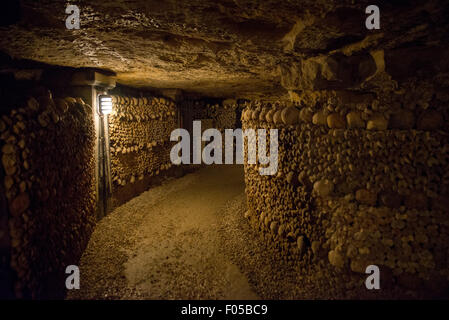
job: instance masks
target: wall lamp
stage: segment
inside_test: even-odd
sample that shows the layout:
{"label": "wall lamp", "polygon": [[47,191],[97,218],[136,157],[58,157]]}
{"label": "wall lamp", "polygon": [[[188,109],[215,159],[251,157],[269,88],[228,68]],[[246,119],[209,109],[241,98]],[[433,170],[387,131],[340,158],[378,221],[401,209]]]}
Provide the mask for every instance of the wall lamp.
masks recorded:
{"label": "wall lamp", "polygon": [[99,108],[102,115],[107,115],[111,113],[112,113],[112,97],[108,95],[100,95],[99,98]]}

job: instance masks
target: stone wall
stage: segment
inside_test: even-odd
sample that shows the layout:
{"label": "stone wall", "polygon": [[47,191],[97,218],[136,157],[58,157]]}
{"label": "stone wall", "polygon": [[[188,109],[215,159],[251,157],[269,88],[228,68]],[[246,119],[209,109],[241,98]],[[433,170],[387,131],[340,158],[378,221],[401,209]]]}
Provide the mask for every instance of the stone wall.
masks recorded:
{"label": "stone wall", "polygon": [[114,111],[109,117],[109,125],[111,160],[111,170],[114,205],[118,205],[147,189],[151,181],[159,181],[163,176],[173,173],[170,157],[170,151],[173,145],[170,141],[170,133],[178,127],[177,120],[178,115],[175,103],[167,99],[148,96],[140,98],[114,95],[113,100],[113,107]]}
{"label": "stone wall", "polygon": [[226,129],[232,129],[236,128],[238,124],[237,117],[237,112],[238,104],[234,103],[232,104],[221,104],[223,105],[216,104],[209,106],[210,110],[210,116],[213,120],[215,128],[222,132]]}
{"label": "stone wall", "polygon": [[[209,105],[209,113],[213,123],[213,128],[217,129],[221,132],[222,136],[222,150],[223,160],[224,162],[225,146],[225,129],[234,129],[239,127],[239,121],[237,121],[237,114],[239,106],[236,102],[227,103],[225,100],[223,103],[219,104]],[[236,153],[234,148],[234,150],[234,156]],[[235,149],[235,142],[234,147]]]}
{"label": "stone wall", "polygon": [[109,116],[109,125],[113,207],[121,204],[147,189],[151,185],[162,181],[169,176],[179,176],[188,171],[196,169],[199,165],[179,166],[173,167],[170,158],[170,151],[175,142],[170,142],[170,133],[179,127],[178,120],[178,111],[183,119],[182,127],[192,132],[192,120],[203,120],[203,132],[209,126],[222,130],[229,128],[235,128],[238,121],[236,115],[238,103],[227,103],[223,105],[213,100],[186,100],[177,104],[169,99],[151,96],[137,97],[122,95],[113,95],[114,112]]}
{"label": "stone wall", "polygon": [[9,110],[0,119],[0,138],[2,165],[0,172],[7,209],[2,212],[1,220],[8,222],[0,224],[2,252],[8,251],[8,256],[1,258],[9,261],[13,278],[11,284],[15,296],[21,298],[50,298],[63,297],[65,290],[65,270],[68,265],[77,264],[86,245],[95,223],[94,144],[94,132],[91,107],[78,98],[53,98],[50,91],[40,89],[33,97],[16,93],[14,106],[3,106]]}
{"label": "stone wall", "polygon": [[[239,116],[244,105],[239,104],[236,100],[230,99],[228,100],[206,99],[201,100],[189,100],[183,101],[180,105],[181,111],[188,116],[185,122],[190,122],[194,120],[207,119],[211,119],[215,128],[221,131],[225,129],[232,129],[237,127],[241,124]],[[188,123],[184,126],[187,127]]]}
{"label": "stone wall", "polygon": [[[224,130],[237,128],[241,126],[240,118],[238,118],[243,108],[243,105],[237,103],[237,101],[232,99],[221,101],[223,100],[211,99],[203,99],[201,100],[185,100],[180,103],[180,108],[183,122],[183,126],[191,135],[193,131],[193,121],[198,120],[202,120],[202,124],[201,128],[203,132],[209,128],[214,128],[219,130],[222,134],[223,139],[222,144],[223,149],[222,153],[224,157],[224,149],[225,145],[224,136]],[[198,168],[202,165],[196,165],[192,164],[189,168]],[[208,142],[203,142],[203,148],[207,143]]]}
{"label": "stone wall", "polygon": [[[401,88],[382,92],[338,90],[314,90],[299,92],[295,105],[256,103],[249,104],[242,114],[243,128],[279,128],[279,170],[276,176],[260,176],[257,165],[244,164],[248,208],[247,216],[251,224],[272,247],[277,249],[281,258],[299,270],[305,298],[343,298],[439,297],[448,295],[449,263],[449,192],[448,84],[436,85],[430,82],[412,80],[402,83]],[[366,267],[372,264],[380,266],[382,290],[369,291],[365,287]]]}

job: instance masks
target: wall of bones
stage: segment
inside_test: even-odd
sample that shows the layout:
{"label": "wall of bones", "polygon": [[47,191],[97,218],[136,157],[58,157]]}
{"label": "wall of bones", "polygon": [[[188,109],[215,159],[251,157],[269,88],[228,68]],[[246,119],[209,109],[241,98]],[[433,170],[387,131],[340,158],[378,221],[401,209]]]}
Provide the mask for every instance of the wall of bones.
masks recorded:
{"label": "wall of bones", "polygon": [[151,97],[152,96],[138,98],[134,97],[113,95],[113,112],[109,117],[110,150],[111,154],[111,172],[113,188],[113,196],[117,204],[127,200],[145,190],[148,185],[149,181],[166,174],[172,173],[168,170],[173,167],[170,158],[170,151],[174,143],[170,141],[170,135],[172,131],[178,128],[178,112],[174,102],[165,98]]}
{"label": "wall of bones", "polygon": [[33,95],[16,95],[14,105],[5,106],[10,110],[0,117],[0,140],[2,164],[0,175],[4,190],[2,202],[6,204],[2,213],[0,228],[0,246],[7,263],[2,262],[2,272],[9,272],[13,273],[11,288],[15,297],[50,298],[64,293],[65,269],[68,265],[77,264],[95,224],[94,132],[91,107],[78,98],[66,97],[53,97],[49,90],[39,90]]}
{"label": "wall of bones", "polygon": [[373,264],[379,266],[381,273],[382,291],[374,293],[376,297],[437,295],[448,289],[449,270],[449,191],[448,84],[409,80],[394,90],[382,89],[383,92],[338,90],[305,90],[296,97],[295,104],[250,102],[242,113],[243,128],[279,128],[279,171],[275,176],[261,176],[257,170],[259,165],[245,164],[245,177],[248,208],[246,215],[251,224],[272,247],[276,248],[282,258],[300,270],[305,297],[350,297],[359,298],[369,294],[364,285],[366,266]]}
{"label": "wall of bones", "polygon": [[214,128],[220,130],[223,134],[225,129],[233,129],[238,127],[237,114],[237,110],[240,106],[236,103],[231,103],[229,104],[219,104],[209,105],[210,111],[210,116],[213,120],[214,124]]}
{"label": "wall of bones", "polygon": [[[225,148],[224,139],[224,129],[233,129],[241,127],[240,117],[239,116],[244,105],[237,103],[237,100],[225,100],[209,99],[193,100],[187,99],[179,103],[180,111],[182,115],[183,128],[187,129],[191,135],[192,133],[192,123],[196,120],[202,120],[202,127],[201,125],[202,132],[209,128],[214,128],[219,130],[222,134],[223,139],[222,143],[222,147]],[[189,165],[193,168],[198,167],[198,165]],[[224,148],[222,154],[224,157]]]}
{"label": "wall of bones", "polygon": [[238,107],[238,103],[228,103],[223,106],[220,102],[210,103],[206,100],[188,100],[176,103],[170,99],[151,96],[139,97],[121,95],[112,95],[113,101],[113,112],[109,117],[109,127],[113,206],[119,205],[147,189],[150,184],[162,181],[166,176],[181,175],[180,170],[187,170],[194,169],[196,165],[177,167],[172,166],[170,158],[170,151],[175,142],[170,142],[170,133],[181,126],[178,121],[179,112],[184,119],[183,127],[191,132],[192,120],[203,120],[203,131],[211,125],[220,130],[235,128],[237,122],[236,111]]}
{"label": "wall of bones", "polygon": [[193,120],[209,119],[213,122],[213,127],[221,131],[225,129],[232,129],[238,127],[240,124],[240,119],[236,116],[239,114],[238,110],[242,110],[243,106],[239,104],[234,100],[226,100],[222,101],[214,99],[214,100],[203,99],[201,100],[188,100],[180,102],[180,107],[181,111],[185,117],[185,127],[189,126]]}

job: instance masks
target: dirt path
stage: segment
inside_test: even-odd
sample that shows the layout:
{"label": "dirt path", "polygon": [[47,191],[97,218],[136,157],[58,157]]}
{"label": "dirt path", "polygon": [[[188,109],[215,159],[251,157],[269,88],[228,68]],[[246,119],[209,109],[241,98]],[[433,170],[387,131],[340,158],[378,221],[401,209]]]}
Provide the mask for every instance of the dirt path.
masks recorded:
{"label": "dirt path", "polygon": [[171,180],[142,194],[115,210],[98,224],[81,261],[81,289],[69,292],[68,299],[247,299],[257,299],[258,297],[249,286],[247,279],[225,254],[220,240],[219,231],[224,206],[233,199],[244,192],[243,168],[239,166],[221,166],[206,168],[177,180]]}

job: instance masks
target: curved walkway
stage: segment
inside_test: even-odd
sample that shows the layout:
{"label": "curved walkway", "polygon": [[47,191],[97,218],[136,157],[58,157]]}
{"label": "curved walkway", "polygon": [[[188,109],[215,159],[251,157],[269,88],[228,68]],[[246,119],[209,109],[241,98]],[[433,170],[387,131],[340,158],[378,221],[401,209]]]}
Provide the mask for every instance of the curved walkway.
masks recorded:
{"label": "curved walkway", "polygon": [[118,208],[98,223],[87,248],[81,260],[80,271],[81,289],[69,292],[68,299],[257,299],[258,297],[249,286],[247,279],[225,254],[219,238],[219,226],[223,207],[233,199],[244,192],[243,167],[224,165],[207,167],[178,179],[169,180],[162,185],[145,192]]}

